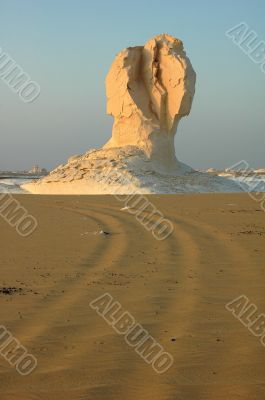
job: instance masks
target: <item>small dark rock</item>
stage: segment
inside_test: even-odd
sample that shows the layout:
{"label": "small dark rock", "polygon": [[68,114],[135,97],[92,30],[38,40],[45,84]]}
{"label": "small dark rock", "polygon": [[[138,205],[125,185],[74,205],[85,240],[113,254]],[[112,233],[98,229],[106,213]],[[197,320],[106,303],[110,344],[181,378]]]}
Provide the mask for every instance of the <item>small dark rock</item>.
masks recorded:
{"label": "small dark rock", "polygon": [[4,287],[0,288],[0,294],[8,295],[12,295],[16,293],[20,293],[24,290],[22,288],[10,287]]}

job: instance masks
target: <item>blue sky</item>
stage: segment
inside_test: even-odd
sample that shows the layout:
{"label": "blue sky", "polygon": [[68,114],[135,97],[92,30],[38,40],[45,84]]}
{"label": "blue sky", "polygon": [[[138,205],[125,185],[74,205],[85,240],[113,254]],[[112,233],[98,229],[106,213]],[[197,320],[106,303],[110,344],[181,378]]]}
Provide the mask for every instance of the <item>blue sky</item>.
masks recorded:
{"label": "blue sky", "polygon": [[214,167],[223,168],[244,159],[253,167],[265,167],[264,153],[265,145],[265,75],[257,64],[253,63],[244,52],[225,36],[225,32],[242,21],[246,22],[252,30],[257,32],[259,40],[265,40],[265,0],[223,0],[157,1],[99,0],[95,2],[85,0],[0,0],[0,48],[11,55],[16,61],[41,87],[41,94],[35,102],[26,105],[0,78],[0,126],[1,132],[0,169],[27,169],[36,163],[44,167],[51,168],[66,161],[69,156],[85,152],[88,148],[101,146],[111,136],[112,118],[106,115],[106,106],[104,80],[107,72],[116,54],[125,47],[143,44],[154,35],[165,32],[183,40],[186,51],[197,74],[197,86],[191,114],[180,123],[175,141],[177,158],[197,168]]}

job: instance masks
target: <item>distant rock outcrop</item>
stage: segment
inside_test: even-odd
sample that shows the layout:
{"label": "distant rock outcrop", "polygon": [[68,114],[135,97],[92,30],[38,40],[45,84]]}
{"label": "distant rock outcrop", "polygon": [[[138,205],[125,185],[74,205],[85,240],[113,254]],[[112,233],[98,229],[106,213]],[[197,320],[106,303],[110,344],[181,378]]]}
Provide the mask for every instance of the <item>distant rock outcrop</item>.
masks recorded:
{"label": "distant rock outcrop", "polygon": [[33,166],[28,172],[29,174],[38,175],[47,175],[48,172],[47,171],[45,168],[42,168],[37,165]]}

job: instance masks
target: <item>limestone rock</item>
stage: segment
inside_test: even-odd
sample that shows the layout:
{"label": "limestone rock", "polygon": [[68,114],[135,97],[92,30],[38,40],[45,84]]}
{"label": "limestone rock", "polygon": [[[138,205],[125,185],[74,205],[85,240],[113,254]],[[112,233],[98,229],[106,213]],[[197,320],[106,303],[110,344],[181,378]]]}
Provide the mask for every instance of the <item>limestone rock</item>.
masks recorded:
{"label": "limestone rock", "polygon": [[196,75],[180,41],[167,34],[163,34],[155,37],[147,42],[144,46],[130,47],[123,50],[117,55],[106,78],[107,112],[115,118],[111,138],[105,147],[119,147],[127,145],[134,145],[144,150],[148,156],[157,162],[157,166],[166,171],[177,168],[174,145],[174,137],[179,122],[182,117],[188,115],[190,111],[195,90]]}
{"label": "limestone rock", "polygon": [[130,194],[169,193],[211,191],[238,191],[237,185],[226,179],[195,171],[191,168],[177,161],[174,148],[174,136],[181,118],[189,114],[195,89],[196,76],[189,60],[186,55],[181,41],[163,33],[148,41],[145,46],[130,47],[120,52],[115,59],[106,78],[107,106],[107,112],[114,117],[112,137],[102,149],[91,149],[82,155],[71,157],[65,165],[60,165],[46,177],[33,183],[25,184],[22,188],[33,193],[62,194]]}

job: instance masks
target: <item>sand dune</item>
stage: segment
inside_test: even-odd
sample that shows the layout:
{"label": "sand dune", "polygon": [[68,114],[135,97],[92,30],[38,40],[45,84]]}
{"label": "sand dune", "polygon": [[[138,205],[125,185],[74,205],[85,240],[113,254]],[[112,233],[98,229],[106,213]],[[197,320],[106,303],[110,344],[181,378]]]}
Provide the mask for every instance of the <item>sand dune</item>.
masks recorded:
{"label": "sand dune", "polygon": [[[174,223],[174,232],[166,240],[157,241],[129,212],[119,210],[124,206],[112,196],[16,196],[38,221],[38,229],[29,238],[21,238],[4,220],[0,219],[1,241],[1,287],[22,287],[21,292],[12,295],[0,294],[1,310],[1,324],[6,326],[38,360],[38,367],[30,376],[22,377],[0,356],[0,400],[113,400],[227,399],[232,400],[264,399],[265,386],[264,369],[264,348],[256,338],[225,309],[225,303],[242,294],[248,296],[261,312],[265,312],[264,281],[265,268],[264,259],[264,214],[248,194],[214,194],[151,196],[151,200],[166,217]],[[174,364],[166,373],[159,375],[88,305],[91,301],[105,292],[110,293],[174,358]],[[101,230],[109,232],[107,236],[98,234]]]}

